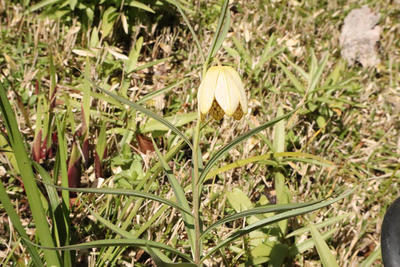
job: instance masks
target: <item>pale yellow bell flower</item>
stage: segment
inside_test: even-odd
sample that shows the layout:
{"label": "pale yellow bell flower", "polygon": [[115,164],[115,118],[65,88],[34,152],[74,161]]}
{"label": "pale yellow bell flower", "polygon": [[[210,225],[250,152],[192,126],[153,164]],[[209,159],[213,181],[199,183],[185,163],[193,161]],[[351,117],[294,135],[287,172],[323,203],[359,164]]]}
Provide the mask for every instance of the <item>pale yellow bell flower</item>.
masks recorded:
{"label": "pale yellow bell flower", "polygon": [[205,115],[209,112],[215,120],[220,120],[226,114],[239,121],[247,111],[247,100],[243,84],[239,75],[234,69],[228,66],[214,66],[209,68],[204,77],[200,85],[198,92],[198,103],[201,114]]}

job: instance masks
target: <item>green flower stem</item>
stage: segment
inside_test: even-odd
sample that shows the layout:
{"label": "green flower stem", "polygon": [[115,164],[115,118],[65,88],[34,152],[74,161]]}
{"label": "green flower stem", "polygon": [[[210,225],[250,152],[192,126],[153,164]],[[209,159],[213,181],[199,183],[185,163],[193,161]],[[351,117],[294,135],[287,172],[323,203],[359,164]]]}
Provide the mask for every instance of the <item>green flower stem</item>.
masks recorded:
{"label": "green flower stem", "polygon": [[200,195],[198,183],[199,181],[199,154],[201,155],[199,148],[200,130],[201,118],[200,111],[193,136],[193,148],[192,152],[193,168],[192,188],[193,196],[193,203],[195,234],[195,246],[194,251],[195,263],[199,266],[201,265],[200,260],[201,262],[201,230],[200,213],[199,215],[200,207]]}

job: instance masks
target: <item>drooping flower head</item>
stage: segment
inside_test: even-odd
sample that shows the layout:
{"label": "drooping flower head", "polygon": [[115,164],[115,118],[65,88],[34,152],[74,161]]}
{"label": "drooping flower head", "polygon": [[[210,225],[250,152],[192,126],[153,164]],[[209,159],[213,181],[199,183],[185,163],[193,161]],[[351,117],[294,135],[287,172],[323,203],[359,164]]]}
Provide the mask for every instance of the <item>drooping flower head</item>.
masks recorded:
{"label": "drooping flower head", "polygon": [[226,114],[239,121],[247,111],[247,100],[243,84],[238,73],[232,68],[228,66],[214,66],[209,68],[204,77],[200,85],[198,92],[198,102],[201,114],[205,115],[209,112],[214,119],[219,120]]}

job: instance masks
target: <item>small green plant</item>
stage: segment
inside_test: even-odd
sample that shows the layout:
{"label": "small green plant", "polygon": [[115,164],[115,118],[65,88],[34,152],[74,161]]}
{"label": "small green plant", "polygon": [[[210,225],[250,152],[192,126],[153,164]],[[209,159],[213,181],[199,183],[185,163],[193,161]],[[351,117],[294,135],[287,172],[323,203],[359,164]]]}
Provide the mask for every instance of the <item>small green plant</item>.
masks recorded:
{"label": "small green plant", "polygon": [[121,28],[126,35],[133,30],[130,26],[135,25],[141,22],[150,22],[154,18],[159,21],[164,17],[174,13],[168,12],[172,5],[165,1],[142,1],[128,0],[130,1],[116,0],[109,1],[99,0],[86,1],[78,0],[44,0],[29,6],[29,0],[22,4],[29,7],[28,11],[33,12],[40,11],[41,16],[53,19],[61,19],[66,22],[71,23],[75,18],[79,21],[86,35],[90,29],[96,27],[101,33],[101,39],[109,38],[114,32],[114,30]]}

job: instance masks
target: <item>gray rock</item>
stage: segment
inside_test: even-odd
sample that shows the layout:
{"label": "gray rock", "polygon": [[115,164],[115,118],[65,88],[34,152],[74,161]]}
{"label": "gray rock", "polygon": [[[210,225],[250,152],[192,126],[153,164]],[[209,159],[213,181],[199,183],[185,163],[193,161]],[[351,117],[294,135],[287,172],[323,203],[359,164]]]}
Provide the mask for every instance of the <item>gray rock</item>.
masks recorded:
{"label": "gray rock", "polygon": [[340,37],[341,54],[343,58],[347,60],[350,65],[354,64],[356,62],[361,63],[363,67],[375,67],[380,61],[376,49],[376,42],[379,40],[381,29],[377,24],[381,15],[372,12],[368,7],[365,6],[361,8],[352,10],[347,16],[344,21],[344,25]]}

